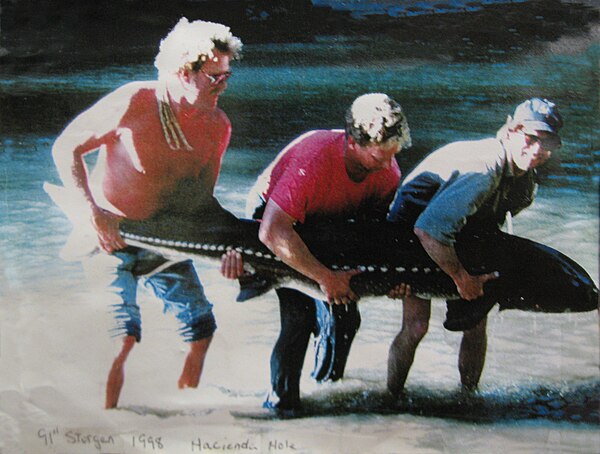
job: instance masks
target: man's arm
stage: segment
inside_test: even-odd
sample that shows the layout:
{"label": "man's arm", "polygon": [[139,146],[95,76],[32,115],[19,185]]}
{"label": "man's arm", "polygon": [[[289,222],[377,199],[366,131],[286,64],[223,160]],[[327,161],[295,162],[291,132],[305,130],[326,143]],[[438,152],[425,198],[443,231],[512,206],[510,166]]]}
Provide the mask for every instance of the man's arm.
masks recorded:
{"label": "man's arm", "polygon": [[442,270],[452,278],[461,297],[467,300],[473,300],[483,295],[483,285],[488,281],[497,277],[497,273],[492,273],[474,276],[469,274],[465,269],[458,258],[455,250],[453,246],[444,244],[437,240],[422,229],[416,227],[414,231],[421,243],[423,247],[432,259],[439,265]]}
{"label": "man's arm", "polygon": [[500,182],[502,168],[498,166],[481,168],[480,163],[472,169],[455,171],[451,179],[442,188],[438,190],[425,209],[419,216],[414,227],[414,231],[427,253],[453,280],[461,297],[467,300],[473,300],[483,295],[483,284],[489,280],[497,277],[495,273],[473,276],[468,273],[458,258],[453,245],[456,239],[456,234],[462,230],[470,216],[477,212],[489,197],[493,195]]}
{"label": "man's arm", "polygon": [[95,201],[89,183],[88,170],[84,161],[85,155],[96,150],[106,143],[107,138],[116,131],[127,107],[129,98],[124,90],[117,90],[104,98],[74,119],[59,136],[53,145],[52,152],[53,158],[60,177],[65,187],[81,196],[85,206],[89,209],[88,217],[97,233],[100,247],[109,253],[127,246],[119,233],[119,217],[99,207]]}
{"label": "man's arm", "polygon": [[357,301],[358,297],[349,286],[350,278],[360,272],[357,270],[333,272],[316,259],[294,229],[295,219],[290,216],[273,201],[269,200],[266,206],[259,231],[259,239],[285,263],[296,270],[318,283],[330,303],[341,304],[346,304],[351,301]]}

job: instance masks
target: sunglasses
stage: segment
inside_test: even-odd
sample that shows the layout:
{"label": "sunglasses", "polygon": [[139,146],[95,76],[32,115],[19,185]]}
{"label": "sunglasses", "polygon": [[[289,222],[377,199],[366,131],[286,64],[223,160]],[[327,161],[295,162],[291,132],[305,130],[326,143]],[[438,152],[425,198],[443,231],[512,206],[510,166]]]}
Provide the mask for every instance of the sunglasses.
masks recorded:
{"label": "sunglasses", "polygon": [[225,81],[232,76],[233,72],[231,71],[227,71],[223,73],[214,75],[209,74],[205,72],[201,69],[198,70],[203,73],[207,78],[209,81],[210,85],[217,85]]}
{"label": "sunglasses", "polygon": [[551,135],[546,137],[542,137],[532,134],[521,131],[521,133],[525,136],[527,144],[530,146],[537,144],[542,148],[547,151],[555,151],[562,147],[562,143],[560,137],[556,135]]}

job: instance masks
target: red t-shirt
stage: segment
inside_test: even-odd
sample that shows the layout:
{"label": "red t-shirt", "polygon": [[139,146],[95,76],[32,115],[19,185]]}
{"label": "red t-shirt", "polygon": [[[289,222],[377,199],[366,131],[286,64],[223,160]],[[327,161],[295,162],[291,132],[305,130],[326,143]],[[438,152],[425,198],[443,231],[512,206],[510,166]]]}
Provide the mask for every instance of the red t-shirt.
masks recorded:
{"label": "red t-shirt", "polygon": [[369,174],[366,179],[358,183],[351,180],[347,173],[344,162],[345,132],[340,130],[318,130],[305,133],[284,148],[272,163],[259,178],[255,187],[264,201],[271,199],[289,215],[301,223],[305,221],[306,217],[323,215],[330,216],[350,217],[361,211],[377,208],[386,210],[396,190],[400,179],[400,170],[395,160],[390,168]]}

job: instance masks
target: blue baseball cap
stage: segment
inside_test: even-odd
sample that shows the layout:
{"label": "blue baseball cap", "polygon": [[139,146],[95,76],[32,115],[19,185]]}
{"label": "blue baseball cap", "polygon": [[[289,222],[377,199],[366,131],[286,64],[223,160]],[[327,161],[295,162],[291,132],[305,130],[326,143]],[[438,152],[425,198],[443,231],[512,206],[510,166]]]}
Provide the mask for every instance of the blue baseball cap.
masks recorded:
{"label": "blue baseball cap", "polygon": [[563,121],[558,109],[554,103],[546,99],[536,98],[531,98],[516,107],[513,118],[514,123],[523,125],[526,129],[534,131],[546,131],[557,135],[559,130],[563,125]]}

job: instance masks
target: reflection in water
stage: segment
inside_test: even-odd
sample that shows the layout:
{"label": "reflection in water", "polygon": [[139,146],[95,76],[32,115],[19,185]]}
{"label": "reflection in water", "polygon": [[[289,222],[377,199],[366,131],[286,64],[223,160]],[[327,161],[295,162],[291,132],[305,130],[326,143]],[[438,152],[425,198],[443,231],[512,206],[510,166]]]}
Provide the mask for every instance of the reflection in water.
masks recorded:
{"label": "reflection in water", "polygon": [[600,421],[600,380],[588,380],[566,385],[534,386],[522,386],[475,393],[463,393],[459,391],[433,390],[426,387],[411,390],[410,395],[397,402],[390,402],[387,393],[359,390],[331,393],[326,396],[307,399],[305,406],[305,417],[332,415],[363,414],[409,414],[421,416],[453,419],[463,421],[482,423],[491,423],[509,420],[514,421],[533,419],[599,425]]}

